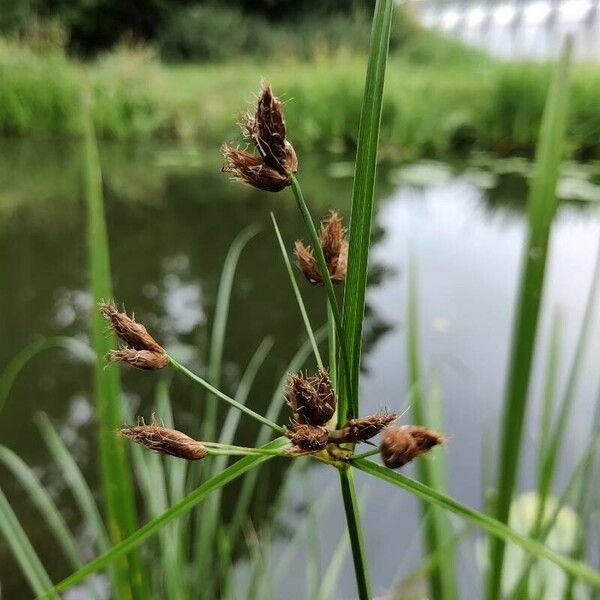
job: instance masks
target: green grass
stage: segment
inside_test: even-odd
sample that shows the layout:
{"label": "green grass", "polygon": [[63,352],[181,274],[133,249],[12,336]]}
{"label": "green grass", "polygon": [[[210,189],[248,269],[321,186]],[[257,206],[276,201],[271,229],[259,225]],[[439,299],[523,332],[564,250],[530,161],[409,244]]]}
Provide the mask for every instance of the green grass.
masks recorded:
{"label": "green grass", "polygon": [[[84,64],[68,59],[58,50],[44,54],[0,40],[0,134],[15,136],[82,136],[78,115],[80,91],[84,82],[91,84],[93,121],[99,138],[124,139],[143,137],[193,139],[212,145],[237,136],[235,121],[242,108],[253,101],[252,92],[262,77],[270,80],[286,101],[286,116],[297,147],[327,149],[354,148],[357,143],[363,88],[357,73],[363,68],[365,57],[354,54],[330,55],[303,60],[289,56],[258,61],[248,58],[220,64],[162,64],[150,49],[118,49],[94,62]],[[503,64],[442,38],[422,36],[390,57],[382,110],[381,144],[399,157],[444,156],[475,149],[532,154],[537,141],[546,92],[552,71],[549,65],[530,63]],[[568,130],[568,150],[575,156],[589,158],[600,157],[600,109],[596,100],[600,93],[600,69],[592,64],[575,67]]]}

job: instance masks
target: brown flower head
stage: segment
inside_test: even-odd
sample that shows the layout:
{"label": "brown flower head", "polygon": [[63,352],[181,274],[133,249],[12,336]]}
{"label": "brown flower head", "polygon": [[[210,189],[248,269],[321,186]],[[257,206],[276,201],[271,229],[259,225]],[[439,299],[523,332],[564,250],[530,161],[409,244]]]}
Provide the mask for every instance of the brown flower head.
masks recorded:
{"label": "brown flower head", "polygon": [[386,431],[380,446],[380,454],[385,465],[389,468],[394,469],[399,468],[416,458],[429,451],[431,448],[444,442],[444,438],[441,434],[426,427],[418,426],[403,426],[401,427],[389,427]]}
{"label": "brown flower head", "polygon": [[144,370],[156,370],[161,369],[167,366],[169,361],[166,353],[162,353],[145,350],[136,350],[132,348],[120,348],[122,349],[109,351],[108,360],[111,362],[124,362],[136,368]]}
{"label": "brown flower head", "polygon": [[[348,245],[341,219],[336,211],[332,210],[327,218],[321,223],[320,242],[329,274],[333,283],[339,283],[345,280],[347,263]],[[295,246],[296,263],[309,282],[314,285],[323,285],[323,279],[320,268],[311,248],[300,241],[296,241]]]}
{"label": "brown flower head", "polygon": [[324,427],[305,424],[296,424],[293,430],[286,430],[286,435],[297,449],[302,452],[318,452],[326,448],[328,441],[328,430]]}
{"label": "brown flower head", "polygon": [[128,438],[154,451],[165,454],[188,460],[198,460],[206,457],[208,453],[206,448],[202,443],[191,438],[185,434],[177,430],[167,428],[160,426],[154,419],[150,425],[126,426],[120,429],[119,433],[123,436]]}
{"label": "brown flower head", "polygon": [[357,443],[369,440],[397,419],[397,415],[393,413],[378,413],[373,415],[361,418],[351,419],[339,430],[330,433],[330,440],[340,443]]}
{"label": "brown flower head", "polygon": [[286,174],[281,173],[272,167],[265,163],[262,157],[232,146],[228,144],[224,144],[221,150],[225,159],[225,163],[222,168],[222,172],[226,172],[231,173],[233,179],[262,190],[274,192],[280,191],[291,184],[291,178]]}
{"label": "brown flower head", "polygon": [[325,425],[332,417],[336,409],[337,399],[329,378],[329,374],[324,370],[320,370],[314,378],[309,379],[301,375],[291,374],[288,379],[287,399],[296,421],[301,424],[308,424],[320,426]]}
{"label": "brown flower head", "polygon": [[286,127],[281,101],[273,95],[270,84],[262,88],[254,116],[249,113],[244,116],[242,126],[245,135],[251,142],[257,151],[257,155],[224,143],[222,150],[226,162],[221,171],[231,173],[234,179],[262,190],[277,192],[290,185],[292,181],[291,175],[297,171],[298,165],[297,156],[293,147],[286,137]]}
{"label": "brown flower head", "polygon": [[110,323],[118,337],[125,343],[126,347],[111,352],[108,357],[110,361],[122,361],[140,369],[153,370],[164,368],[168,365],[168,357],[165,351],[153,338],[142,324],[138,323],[124,312],[120,312],[113,304],[101,303],[99,307],[101,313]]}
{"label": "brown flower head", "polygon": [[293,147],[286,138],[286,127],[281,100],[274,96],[269,83],[263,87],[259,98],[255,115],[246,114],[244,120],[244,127],[247,135],[252,141],[260,155],[268,165],[283,174],[293,173],[297,172],[297,157]]}

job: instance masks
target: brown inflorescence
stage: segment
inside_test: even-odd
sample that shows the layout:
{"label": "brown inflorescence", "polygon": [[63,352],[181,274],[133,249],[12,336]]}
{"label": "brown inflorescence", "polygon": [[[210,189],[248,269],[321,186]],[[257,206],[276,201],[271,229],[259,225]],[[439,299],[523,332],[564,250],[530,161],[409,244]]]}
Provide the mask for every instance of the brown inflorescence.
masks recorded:
{"label": "brown inflorescence", "polygon": [[198,460],[206,457],[208,453],[206,448],[202,443],[191,438],[185,434],[177,430],[168,428],[161,426],[154,420],[150,425],[143,424],[136,426],[125,426],[118,431],[122,436],[126,437],[142,445],[151,450],[161,453],[188,460]]}
{"label": "brown inflorescence", "polygon": [[227,144],[222,145],[222,152],[225,159],[222,171],[230,173],[234,179],[262,190],[276,192],[292,184],[292,174],[297,172],[298,166],[297,156],[293,147],[286,137],[286,128],[282,104],[280,100],[274,96],[270,85],[265,85],[261,92],[255,113],[244,115],[242,125],[245,136],[251,141],[258,154]]}
{"label": "brown inflorescence", "polygon": [[108,360],[111,362],[124,362],[136,368],[144,370],[156,370],[161,369],[167,366],[169,361],[167,354],[145,350],[138,350],[131,348],[121,348],[121,349],[109,351]]}
{"label": "brown inflorescence", "polygon": [[358,443],[367,441],[379,433],[397,419],[396,413],[386,413],[384,412],[360,418],[351,419],[340,429],[330,433],[330,439],[336,443]]}
{"label": "brown inflorescence", "polygon": [[117,336],[127,345],[119,350],[114,350],[109,353],[108,359],[113,362],[117,361],[124,362],[140,369],[151,370],[161,369],[167,366],[169,361],[167,353],[153,338],[142,324],[138,323],[124,312],[119,311],[113,304],[101,303],[99,307],[101,313],[110,323]]}
{"label": "brown inflorescence", "polygon": [[404,426],[400,427],[389,427],[386,431],[380,446],[380,454],[385,465],[389,468],[393,469],[400,468],[414,459],[428,452],[431,448],[444,442],[444,438],[442,434],[423,426]]}
{"label": "brown inflorescence", "polygon": [[288,376],[287,399],[292,411],[295,421],[300,424],[307,424],[319,426],[325,425],[332,417],[336,409],[337,399],[330,380],[329,374],[321,368],[316,376],[310,379],[300,374],[292,374]]}
{"label": "brown inflorescence", "polygon": [[[339,283],[345,280],[347,263],[348,245],[341,219],[336,211],[332,210],[329,215],[321,224],[320,243],[330,277],[333,283]],[[296,263],[309,282],[314,285],[324,285],[323,277],[312,248],[297,240],[295,244],[295,251]]]}
{"label": "brown inflorescence", "polygon": [[326,448],[328,443],[328,430],[324,427],[297,423],[292,430],[286,430],[286,435],[290,440],[294,446],[296,451],[307,452],[319,452]]}

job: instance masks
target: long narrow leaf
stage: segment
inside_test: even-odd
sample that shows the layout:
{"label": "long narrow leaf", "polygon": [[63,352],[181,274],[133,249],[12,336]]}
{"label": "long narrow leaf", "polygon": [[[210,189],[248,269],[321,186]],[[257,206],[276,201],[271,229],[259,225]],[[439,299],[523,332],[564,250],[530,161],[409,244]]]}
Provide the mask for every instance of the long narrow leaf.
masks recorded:
{"label": "long narrow leaf", "polygon": [[17,560],[33,591],[38,595],[53,585],[42,564],[4,494],[0,489],[0,530],[4,535],[6,542],[10,545],[14,555]]}
{"label": "long narrow leaf", "polygon": [[[75,585],[93,573],[104,568],[120,557],[130,552],[151,536],[155,535],[163,526],[186,513],[214,491],[229,483],[249,470],[272,457],[265,455],[252,455],[239,460],[215,477],[208,480],[160,516],[153,519],[99,557],[65,579],[39,598],[49,598],[53,594],[64,591]],[[275,449],[282,447],[288,443],[287,438],[278,438],[265,447]]]}
{"label": "long narrow leaf", "polygon": [[350,373],[350,388],[356,392],[349,407],[353,415],[358,416],[358,398],[360,366],[368,264],[374,197],[374,191],[385,75],[393,8],[393,0],[377,0],[371,36],[371,45],[361,112],[353,190],[349,237],[348,269],[344,294],[343,317],[343,327],[347,342]]}
{"label": "long narrow leaf", "polygon": [[[136,529],[136,515],[132,479],[122,440],[114,432],[123,424],[119,370],[116,365],[107,370],[99,359],[95,367],[95,388],[96,408],[99,425],[99,448],[102,486],[106,503],[106,515],[110,537],[115,544]],[[85,192],[88,214],[88,238],[91,286],[94,305],[112,297],[108,242],[103,204],[102,181],[98,152],[90,116],[87,112],[84,121],[85,134],[83,153],[83,161]],[[133,552],[124,563],[118,564],[119,596],[125,599],[132,595],[140,600],[147,599],[139,554]],[[104,357],[116,344],[114,333],[107,333],[105,322],[98,310],[94,310],[91,325],[93,345],[98,357]]]}
{"label": "long narrow leaf", "polygon": [[319,351],[303,300],[287,253],[277,222],[273,213],[271,213],[271,217],[284,262],[294,293],[309,339],[310,340],[317,364],[323,370],[323,365]]}
{"label": "long narrow leaf", "polygon": [[[424,403],[419,351],[417,285],[415,264],[411,264],[409,274],[408,323],[408,362],[411,409],[416,423],[441,429],[441,423],[433,423]],[[451,546],[443,557],[429,573],[429,585],[432,598],[450,600],[459,596],[454,570],[454,558]],[[447,516],[438,509],[430,506],[425,502],[421,502],[421,516],[424,521],[425,545],[425,555],[433,555],[451,533]],[[420,480],[426,485],[445,492],[444,475],[441,468],[442,462],[433,463],[427,455],[423,460],[418,461],[417,470]],[[441,412],[440,400],[434,396],[437,392],[437,381],[432,382],[434,389],[433,401],[437,403],[437,408]]]}
{"label": "long narrow leaf", "polygon": [[358,469],[396,486],[429,503],[442,508],[465,519],[489,534],[506,542],[511,542],[518,546],[531,555],[546,559],[561,567],[564,571],[596,587],[600,587],[600,572],[583,563],[558,554],[537,541],[518,533],[503,523],[464,505],[450,497],[396,472],[365,459],[356,459],[351,462]]}
{"label": "long narrow leaf", "polygon": [[[537,154],[535,171],[528,200],[529,222],[529,231],[519,292],[505,398],[500,447],[496,510],[495,516],[503,523],[507,523],[517,476],[522,437],[542,294],[551,227],[557,204],[555,193],[565,136],[569,86],[570,42],[568,42],[563,53],[550,89],[543,118]],[[505,545],[501,538],[495,538],[490,545],[490,566],[487,590],[487,600],[494,600],[499,597],[503,566]]]}

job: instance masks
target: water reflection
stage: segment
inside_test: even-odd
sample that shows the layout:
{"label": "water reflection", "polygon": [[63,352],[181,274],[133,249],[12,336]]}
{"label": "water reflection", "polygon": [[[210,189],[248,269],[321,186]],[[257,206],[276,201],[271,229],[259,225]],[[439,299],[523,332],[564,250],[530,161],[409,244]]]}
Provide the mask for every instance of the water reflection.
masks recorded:
{"label": "water reflection", "polygon": [[[451,493],[471,505],[479,506],[482,434],[487,425],[493,435],[501,398],[524,229],[525,180],[519,175],[497,174],[493,188],[481,190],[470,177],[449,168],[447,178],[433,185],[395,185],[391,166],[381,166],[368,306],[363,404],[365,412],[386,406],[401,411],[407,404],[405,333],[406,271],[411,253],[418,265],[423,366],[426,373],[439,369],[448,431],[452,441],[448,448]],[[104,145],[101,150],[105,176],[108,227],[116,297],[187,362],[203,372],[221,267],[231,241],[247,224],[258,223],[263,231],[250,241],[241,258],[232,297],[226,340],[223,388],[232,394],[253,352],[264,337],[273,336],[275,345],[258,378],[250,398],[255,410],[264,410],[290,358],[304,340],[305,334],[270,225],[269,212],[274,211],[288,246],[303,230],[290,194],[270,195],[229,183],[218,171],[219,153],[152,145]],[[0,270],[3,284],[0,299],[0,366],[38,335],[65,334],[87,339],[87,315],[91,305],[85,258],[85,210],[80,196],[78,146],[2,141],[0,151]],[[90,402],[91,374],[88,367],[57,350],[38,357],[17,382],[0,420],[0,440],[43,474],[74,529],[83,535],[73,503],[49,461],[31,417],[40,409],[50,415],[90,480],[97,486],[93,410]],[[565,309],[565,357],[572,351],[598,240],[599,222],[595,204],[561,204],[554,233],[540,342],[546,342],[550,313],[558,304]],[[392,495],[374,482],[365,513],[367,539],[373,562],[373,578],[380,592],[419,561],[416,549],[402,566],[386,549],[392,539],[413,540],[419,529],[414,503],[402,494]],[[302,182],[315,214],[323,215],[333,205],[347,215],[351,184],[342,159],[321,156],[303,159]],[[14,504],[53,578],[65,576],[66,569],[20,487],[1,469],[0,485]],[[157,377],[153,374],[124,370],[125,401],[135,413],[149,415]],[[191,431],[199,427],[193,416],[200,396],[186,382],[174,377],[172,389],[178,427]],[[336,494],[329,509],[320,512],[323,557],[330,556],[344,530]],[[7,598],[27,595],[23,580],[4,546],[0,547],[0,578]],[[573,431],[584,429],[597,382],[591,368],[580,387]],[[301,286],[310,316],[317,327],[326,320],[321,290]],[[301,568],[285,573],[287,597],[304,598],[305,577]],[[309,474],[316,490],[330,486],[329,473],[318,467]],[[353,581],[346,563],[339,596],[353,595]],[[252,442],[257,429],[244,419],[239,441]],[[567,450],[563,469],[568,470],[579,450],[576,440]],[[273,487],[281,480],[281,470],[274,468],[264,475]],[[235,488],[225,495],[225,513],[231,512]],[[257,500],[257,521],[268,503]],[[522,474],[525,482],[531,477],[528,462]],[[303,487],[302,480],[294,480],[292,490]],[[474,568],[472,561],[466,561],[465,574]],[[285,518],[298,522],[292,510]],[[275,550],[286,540],[274,540]]]}

